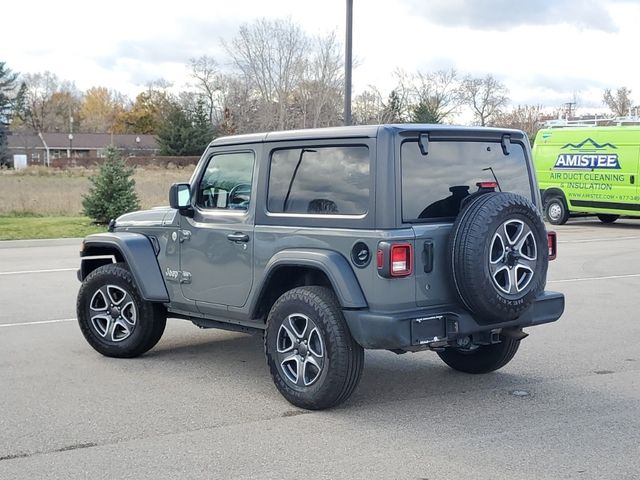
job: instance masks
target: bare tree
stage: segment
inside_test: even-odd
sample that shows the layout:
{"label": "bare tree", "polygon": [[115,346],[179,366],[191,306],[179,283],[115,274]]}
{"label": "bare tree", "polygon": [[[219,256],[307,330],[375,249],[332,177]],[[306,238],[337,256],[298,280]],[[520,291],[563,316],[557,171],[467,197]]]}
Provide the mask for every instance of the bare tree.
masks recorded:
{"label": "bare tree", "polygon": [[72,117],[78,119],[78,112],[80,108],[80,94],[73,83],[60,80],[55,74],[47,71],[43,73],[25,74],[22,78],[25,86],[24,108],[21,114],[25,122],[36,132],[69,131]]}
{"label": "bare tree", "polygon": [[465,77],[462,83],[462,97],[464,101],[471,109],[474,115],[475,121],[482,126],[486,126],[498,115],[508,103],[508,90],[504,84],[489,74],[484,77],[473,77],[469,76]]}
{"label": "bare tree", "polygon": [[276,20],[259,19],[253,23],[241,26],[238,35],[228,44],[223,45],[246,81],[256,89],[263,104],[262,123],[266,129],[284,129],[288,127],[287,114],[290,106],[291,94],[304,75],[310,42],[300,27],[289,20],[276,19]]}
{"label": "bare tree", "polygon": [[408,84],[405,88],[409,91],[410,101],[410,115],[411,121],[422,123],[442,123],[452,118],[463,103],[463,98],[457,73],[454,69],[425,73],[420,71],[413,75],[404,77]]}
{"label": "bare tree", "polygon": [[631,90],[624,86],[617,89],[615,93],[612,93],[611,89],[605,89],[603,96],[603,102],[611,111],[614,116],[621,117],[628,116],[631,112],[632,101],[630,97],[631,95]]}
{"label": "bare tree", "polygon": [[217,124],[217,129],[220,134],[226,135],[240,133],[246,133],[265,130],[265,128],[262,124],[260,110],[263,103],[248,81],[242,76],[232,75],[228,74],[221,77],[220,89],[222,113],[222,121]]}
{"label": "bare tree", "polygon": [[342,46],[337,39],[334,32],[326,36],[316,38],[313,42],[313,53],[305,71],[304,77],[296,90],[296,94],[301,112],[301,127],[315,127],[337,125],[340,121],[343,98],[344,78],[343,66],[344,62]]}
{"label": "bare tree", "polygon": [[195,81],[195,87],[204,100],[209,120],[213,126],[221,121],[221,110],[220,105],[222,76],[219,70],[216,60],[212,57],[204,55],[190,60],[191,76]]}
{"label": "bare tree", "polygon": [[503,112],[497,115],[492,121],[491,126],[507,128],[512,128],[524,131],[528,135],[530,142],[533,142],[538,131],[541,127],[542,107],[539,105],[519,105],[509,111]]}
{"label": "bare tree", "polygon": [[354,97],[352,107],[353,123],[356,125],[366,125],[379,124],[383,122],[384,110],[385,105],[381,94],[374,86],[370,86],[365,90]]}

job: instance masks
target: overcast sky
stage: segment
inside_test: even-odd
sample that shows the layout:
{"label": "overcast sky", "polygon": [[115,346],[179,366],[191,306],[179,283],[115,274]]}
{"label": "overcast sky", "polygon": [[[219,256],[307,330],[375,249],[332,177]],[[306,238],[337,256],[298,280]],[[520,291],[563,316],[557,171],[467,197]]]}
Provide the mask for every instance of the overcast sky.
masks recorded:
{"label": "overcast sky", "polygon": [[[355,93],[373,84],[386,93],[393,87],[393,71],[398,68],[409,71],[454,68],[462,74],[482,75],[490,72],[508,86],[512,103],[540,104],[554,107],[571,100],[576,93],[582,107],[591,110],[601,107],[602,90],[624,85],[632,89],[635,102],[640,104],[640,58],[636,52],[640,41],[640,0],[354,0],[354,55],[360,63],[353,75]],[[5,61],[11,69],[24,73],[49,70],[64,79],[73,80],[80,89],[101,85],[135,96],[148,82],[161,77],[181,88],[188,79],[187,63],[189,58],[205,54],[215,56],[223,66],[227,61],[219,40],[232,38],[240,25],[260,17],[289,17],[310,34],[323,34],[332,31],[344,36],[345,0],[248,0],[170,1],[114,0],[102,2],[52,0],[22,1],[11,0],[3,4],[2,40],[0,44],[0,61]]]}

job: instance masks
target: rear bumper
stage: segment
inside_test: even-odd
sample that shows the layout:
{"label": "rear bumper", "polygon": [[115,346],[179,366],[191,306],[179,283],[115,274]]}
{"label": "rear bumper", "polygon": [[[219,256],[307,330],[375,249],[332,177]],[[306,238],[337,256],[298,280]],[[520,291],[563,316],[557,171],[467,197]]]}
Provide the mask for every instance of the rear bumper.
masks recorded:
{"label": "rear bumper", "polygon": [[461,337],[492,332],[498,329],[523,328],[556,321],[564,311],[564,294],[548,291],[540,294],[529,309],[516,320],[486,325],[477,322],[469,312],[457,306],[450,306],[422,309],[399,313],[375,313],[368,310],[344,310],[344,315],[353,337],[362,347],[370,349],[393,349],[414,348],[432,343],[454,340]]}

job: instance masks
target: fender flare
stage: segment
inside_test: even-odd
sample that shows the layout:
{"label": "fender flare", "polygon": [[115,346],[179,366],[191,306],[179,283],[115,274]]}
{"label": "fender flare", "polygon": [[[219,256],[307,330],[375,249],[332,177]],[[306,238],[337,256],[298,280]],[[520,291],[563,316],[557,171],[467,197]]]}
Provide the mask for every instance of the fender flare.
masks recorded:
{"label": "fender flare", "polygon": [[541,191],[541,196],[543,207],[544,208],[545,203],[548,198],[557,196],[563,199],[568,207],[568,202],[565,194],[563,190],[557,187],[552,187]]}
{"label": "fender flare", "polygon": [[296,249],[288,249],[277,252],[268,262],[265,267],[262,284],[260,285],[259,294],[254,296],[250,311],[253,312],[257,309],[259,300],[263,296],[273,274],[279,268],[283,266],[299,266],[315,268],[323,272],[329,280],[335,292],[341,307],[349,309],[359,309],[367,307],[367,303],[359,283],[350,265],[343,255],[335,251],[319,249],[308,250]]}
{"label": "fender flare", "polygon": [[[115,232],[88,235],[83,242],[83,251],[81,255],[81,259],[88,259],[92,256],[86,253],[93,247],[99,247],[103,249],[117,250],[125,261],[135,280],[140,293],[144,300],[154,302],[169,302],[169,297],[163,277],[158,263],[153,245],[147,236],[138,233],[126,232]],[[82,280],[89,273],[81,266],[80,275]]]}

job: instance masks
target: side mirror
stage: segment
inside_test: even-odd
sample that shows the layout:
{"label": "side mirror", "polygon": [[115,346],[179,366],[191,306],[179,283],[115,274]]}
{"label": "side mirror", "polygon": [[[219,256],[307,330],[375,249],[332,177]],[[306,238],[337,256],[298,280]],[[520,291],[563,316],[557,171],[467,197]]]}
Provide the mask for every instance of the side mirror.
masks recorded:
{"label": "side mirror", "polygon": [[190,185],[186,183],[177,183],[170,186],[169,197],[169,203],[172,208],[177,209],[183,212],[187,210],[191,210],[191,198]]}

